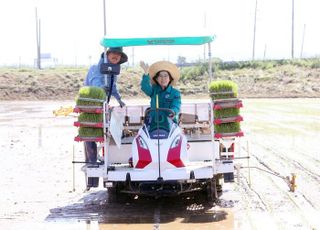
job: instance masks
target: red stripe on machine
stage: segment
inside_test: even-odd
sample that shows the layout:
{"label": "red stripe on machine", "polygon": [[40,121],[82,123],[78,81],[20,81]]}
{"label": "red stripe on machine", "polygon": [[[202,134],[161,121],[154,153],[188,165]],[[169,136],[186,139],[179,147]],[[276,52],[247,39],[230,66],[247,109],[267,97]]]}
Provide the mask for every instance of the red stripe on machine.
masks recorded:
{"label": "red stripe on machine", "polygon": [[151,155],[149,150],[142,147],[141,146],[138,139],[140,137],[136,138],[136,142],[138,150],[138,153],[139,159],[135,167],[138,168],[143,168],[150,164],[152,160]]}
{"label": "red stripe on machine", "polygon": [[185,166],[180,157],[181,150],[182,138],[180,138],[178,145],[176,147],[170,148],[168,153],[167,160],[168,162],[177,167],[185,167]]}

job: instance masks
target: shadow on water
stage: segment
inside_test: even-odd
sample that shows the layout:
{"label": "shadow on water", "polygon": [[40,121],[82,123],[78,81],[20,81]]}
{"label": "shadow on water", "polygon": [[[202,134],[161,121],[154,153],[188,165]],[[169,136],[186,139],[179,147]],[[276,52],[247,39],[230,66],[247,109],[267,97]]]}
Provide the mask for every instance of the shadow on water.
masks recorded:
{"label": "shadow on water", "polygon": [[163,223],[169,223],[179,219],[181,223],[207,223],[218,222],[226,219],[228,214],[226,211],[213,204],[209,205],[202,196],[194,197],[181,196],[175,197],[167,197],[155,199],[148,197],[142,197],[126,199],[126,201],[111,201],[106,190],[89,193],[77,202],[63,207],[59,207],[51,209],[46,221],[94,221],[101,223],[134,224]]}

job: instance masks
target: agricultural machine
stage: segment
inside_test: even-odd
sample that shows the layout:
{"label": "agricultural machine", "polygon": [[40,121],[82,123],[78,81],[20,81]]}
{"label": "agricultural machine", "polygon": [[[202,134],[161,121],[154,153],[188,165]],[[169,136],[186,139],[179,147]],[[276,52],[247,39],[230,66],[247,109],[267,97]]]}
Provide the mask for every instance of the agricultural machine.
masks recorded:
{"label": "agricultural machine", "polygon": [[[243,134],[240,130],[229,132],[220,132],[215,127],[225,124],[238,123],[242,120],[241,116],[221,117],[215,117],[215,111],[232,108],[239,109],[243,103],[235,97],[220,99],[211,98],[204,102],[186,103],[182,99],[181,111],[178,124],[168,118],[168,127],[164,128],[157,125],[157,121],[152,125],[147,124],[146,119],[150,110],[148,104],[128,105],[123,108],[110,106],[106,101],[99,106],[84,106],[76,105],[73,112],[84,113],[103,114],[103,122],[86,122],[76,121],[75,126],[82,128],[94,128],[103,130],[102,136],[76,136],[74,140],[80,142],[89,141],[98,143],[98,161],[94,163],[87,163],[84,169],[87,180],[97,179],[102,181],[104,187],[116,196],[128,196],[133,195],[158,197],[167,196],[174,196],[191,193],[200,193],[205,194],[209,201],[214,201],[221,195],[223,182],[233,181],[234,165],[234,158],[240,151],[240,138]],[[202,37],[139,38],[117,39],[102,38],[101,44],[105,47],[118,47],[152,45],[199,45],[208,44],[209,52],[209,61],[211,60],[210,45],[214,38],[210,36]],[[152,112],[156,114],[161,112],[164,108],[156,108]],[[231,92],[224,90],[222,95],[233,94]],[[211,80],[211,61],[208,72]]]}

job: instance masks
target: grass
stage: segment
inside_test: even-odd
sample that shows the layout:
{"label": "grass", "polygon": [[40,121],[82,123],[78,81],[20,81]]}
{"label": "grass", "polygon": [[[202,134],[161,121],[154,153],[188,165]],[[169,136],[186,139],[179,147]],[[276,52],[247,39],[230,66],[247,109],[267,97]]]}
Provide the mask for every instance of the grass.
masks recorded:
{"label": "grass", "polygon": [[269,69],[276,68],[276,67],[288,65],[302,67],[315,68],[319,68],[320,64],[320,59],[316,57],[316,58],[293,59],[268,60],[264,60],[244,61],[239,61],[223,62],[220,60],[215,60],[213,64],[214,64],[214,68],[218,70],[224,70],[245,69]]}

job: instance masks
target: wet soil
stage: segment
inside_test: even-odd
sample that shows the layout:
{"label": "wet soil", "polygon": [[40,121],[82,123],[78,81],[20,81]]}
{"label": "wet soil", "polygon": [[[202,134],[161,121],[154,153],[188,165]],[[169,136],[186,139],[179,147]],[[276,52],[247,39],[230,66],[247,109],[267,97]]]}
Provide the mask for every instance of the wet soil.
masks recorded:
{"label": "wet soil", "polygon": [[[106,189],[99,187],[86,192],[84,176],[80,164],[72,165],[72,159],[83,160],[82,144],[72,141],[77,131],[73,124],[75,117],[69,116],[54,117],[52,111],[61,107],[73,105],[74,101],[9,101],[0,103],[0,152],[1,156],[0,169],[2,177],[0,181],[0,229],[99,229],[147,229],[241,229],[317,229],[320,225],[319,221],[320,211],[320,177],[319,173],[320,161],[320,148],[318,143],[320,138],[320,99],[246,99],[241,113],[244,118],[242,126],[245,136],[242,140],[241,156],[250,156],[250,160],[240,160],[236,162],[242,168],[236,176],[235,183],[223,185],[223,195],[217,204],[209,204],[200,196],[154,199],[140,197],[136,199],[126,200],[118,202],[110,201]],[[285,178],[293,173],[297,176],[296,191],[291,193]]]}
{"label": "wet soil", "polygon": [[82,143],[74,143],[73,138],[76,134],[76,128],[72,126],[75,117],[55,117],[51,111],[62,106],[70,105],[71,101],[57,102],[42,101],[32,102],[11,101],[1,103],[0,110],[0,137],[1,141],[0,150],[2,157],[0,170],[3,176],[0,185],[2,193],[0,197],[0,229],[57,229],[108,229],[112,228],[121,229],[127,229],[129,224],[131,229],[161,229],[171,229],[175,228],[192,229],[211,229],[212,227],[223,226],[227,229],[232,229],[234,224],[232,211],[230,207],[207,203],[204,196],[196,196],[154,199],[146,197],[141,197],[120,201],[113,201],[109,196],[106,190],[101,186],[84,192],[85,184],[84,174],[81,170],[81,164],[72,165],[72,159],[83,160]]}

